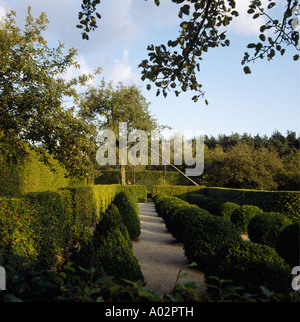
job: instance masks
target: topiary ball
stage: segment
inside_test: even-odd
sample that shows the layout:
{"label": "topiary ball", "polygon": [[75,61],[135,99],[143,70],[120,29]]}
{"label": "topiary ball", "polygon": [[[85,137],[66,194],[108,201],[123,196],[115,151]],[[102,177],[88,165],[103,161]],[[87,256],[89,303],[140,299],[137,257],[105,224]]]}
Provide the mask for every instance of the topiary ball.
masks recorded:
{"label": "topiary ball", "polygon": [[282,230],[286,227],[292,223],[286,216],[279,213],[265,213],[254,216],[250,221],[248,225],[248,235],[251,241],[269,246],[275,248],[277,239]]}
{"label": "topiary ball", "polygon": [[191,262],[196,262],[199,269],[204,269],[210,257],[214,255],[222,248],[232,243],[235,243],[241,240],[240,235],[234,224],[223,218],[204,213],[186,226],[183,236],[183,244],[185,255]]}
{"label": "topiary ball", "polygon": [[184,231],[186,226],[196,219],[198,217],[203,215],[210,215],[209,212],[201,208],[200,208],[196,205],[190,205],[190,206],[179,209],[172,217],[170,223],[170,231],[172,234],[172,236],[181,242],[183,241],[183,237]]}
{"label": "topiary ball", "polygon": [[241,234],[247,234],[248,232],[247,228],[250,221],[255,215],[263,213],[263,211],[259,208],[255,206],[249,205],[244,205],[234,210],[231,216],[231,222],[234,223],[237,228]]}
{"label": "topiary ball", "polygon": [[267,246],[249,242],[239,242],[224,248],[215,256],[210,261],[205,272],[205,280],[209,284],[214,282],[208,276],[217,276],[222,279],[227,279],[232,280],[234,285],[239,286],[244,286],[248,292],[253,292],[257,294],[260,292],[260,286],[266,287],[268,290],[276,292],[287,292],[291,284],[291,270],[289,266],[274,250]]}
{"label": "topiary ball", "polygon": [[288,226],[282,230],[277,239],[276,244],[276,250],[281,257],[292,267],[296,266],[300,266],[300,220]]}

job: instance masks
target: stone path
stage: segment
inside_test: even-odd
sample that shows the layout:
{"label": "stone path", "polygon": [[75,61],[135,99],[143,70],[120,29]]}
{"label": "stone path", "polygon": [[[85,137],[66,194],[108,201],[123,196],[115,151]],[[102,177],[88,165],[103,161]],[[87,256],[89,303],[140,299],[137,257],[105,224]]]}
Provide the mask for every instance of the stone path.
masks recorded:
{"label": "stone path", "polygon": [[[161,292],[166,292],[171,290],[174,286],[179,270],[184,266],[188,264],[187,258],[185,257],[182,243],[177,242],[167,230],[161,217],[158,217],[153,203],[149,202],[143,204],[139,204],[139,211],[141,223],[141,234],[138,240],[133,242],[133,251],[139,263],[146,282],[146,289],[154,289]],[[186,268],[182,271],[189,273],[187,277],[182,278],[178,281],[181,283],[189,281],[194,281],[199,285],[203,285],[204,281],[204,274],[201,272],[192,268]],[[205,294],[205,287],[200,290]]]}

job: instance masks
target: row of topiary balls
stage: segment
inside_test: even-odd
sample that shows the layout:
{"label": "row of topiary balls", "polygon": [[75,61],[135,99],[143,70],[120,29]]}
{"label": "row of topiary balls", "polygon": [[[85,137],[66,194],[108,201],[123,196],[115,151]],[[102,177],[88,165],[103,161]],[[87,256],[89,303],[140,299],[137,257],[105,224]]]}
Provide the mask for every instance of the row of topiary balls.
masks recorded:
{"label": "row of topiary balls", "polygon": [[[260,293],[262,286],[273,292],[289,292],[292,278],[291,273],[291,267],[299,265],[299,240],[300,222],[291,223],[280,215],[263,213],[259,208],[252,206],[242,206],[232,203],[223,203],[222,208],[218,207],[218,215],[212,214],[217,207],[212,202],[205,210],[205,196],[199,198],[197,204],[192,206],[189,202],[195,203],[195,196],[191,195],[187,198],[188,202],[178,198],[161,195],[155,195],[154,200],[157,213],[164,219],[167,229],[177,240],[183,243],[184,252],[189,261],[197,263],[198,268],[204,272],[207,284],[211,284],[215,281],[209,276],[216,276],[220,278],[233,280],[234,284],[243,286],[250,292]],[[267,245],[262,234],[271,239],[274,247],[274,236],[276,236],[276,250]],[[246,242],[241,238],[241,234],[245,233],[245,226],[250,236],[251,242]]]}

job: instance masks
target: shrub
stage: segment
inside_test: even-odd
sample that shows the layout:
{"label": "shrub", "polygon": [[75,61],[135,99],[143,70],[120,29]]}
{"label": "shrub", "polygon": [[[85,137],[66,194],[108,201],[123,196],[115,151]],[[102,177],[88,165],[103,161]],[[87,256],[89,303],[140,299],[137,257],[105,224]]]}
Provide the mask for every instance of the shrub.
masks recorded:
{"label": "shrub", "polygon": [[170,223],[170,231],[172,234],[172,236],[182,243],[183,240],[183,235],[185,228],[187,224],[192,222],[199,216],[206,215],[210,215],[207,210],[202,209],[195,205],[191,205],[186,207],[185,207],[176,211],[174,215],[172,217]]}
{"label": "shrub", "polygon": [[208,187],[204,189],[204,194],[220,202],[228,202],[228,201],[237,203],[241,205],[253,205],[258,207],[266,212],[278,212],[287,216],[293,222],[300,221],[299,201],[300,203],[300,191],[267,191],[257,190],[241,189],[219,188]]}
{"label": "shrub", "polygon": [[48,268],[56,263],[57,259],[57,255],[61,254],[67,247],[73,235],[74,229],[74,224],[72,203],[72,199],[69,191],[62,191],[58,192],[30,193],[24,198],[0,198],[0,248],[2,252],[2,260],[16,267],[20,262],[25,261],[32,268]]}
{"label": "shrub", "polygon": [[244,205],[234,210],[231,216],[231,222],[235,224],[240,233],[244,234],[248,233],[247,229],[249,222],[251,218],[258,214],[263,213],[263,211],[257,207],[255,206],[248,205]]}
{"label": "shrub", "polygon": [[198,264],[199,269],[204,269],[210,257],[214,255],[223,247],[231,243],[234,243],[241,240],[239,233],[234,224],[223,218],[207,214],[203,214],[194,219],[192,223],[187,225],[183,235],[183,244],[185,255],[189,260]]}
{"label": "shrub", "polygon": [[235,210],[241,206],[233,202],[226,202],[221,205],[221,209],[220,216],[226,219],[231,220],[231,216],[234,211]]}
{"label": "shrub", "polygon": [[137,198],[132,191],[126,190],[124,190],[117,194],[115,198],[113,203],[117,206],[120,213],[122,217],[124,223],[128,231],[131,240],[136,240],[139,236],[141,232],[140,230],[140,226],[139,211],[138,206],[136,200]]}
{"label": "shrub", "polygon": [[89,236],[90,232],[90,227],[96,222],[97,216],[99,220],[99,217],[96,213],[96,206],[93,191],[91,187],[80,187],[76,188],[70,188],[64,189],[70,191],[72,196],[74,211],[74,234],[73,238],[80,242],[80,241]]}
{"label": "shrub", "polygon": [[208,202],[204,209],[205,209],[210,213],[217,216],[221,216],[221,208],[222,204],[217,201],[213,200],[212,200]]}
{"label": "shrub", "polygon": [[290,286],[291,280],[291,272],[290,268],[278,254],[268,246],[262,245],[255,243],[243,242],[239,242],[224,248],[212,258],[205,272],[205,276],[207,283],[213,283],[208,276],[217,276],[223,279],[229,279],[233,281],[235,285],[240,285],[245,287],[250,292],[259,292],[261,285],[272,291],[279,292],[286,292]]}
{"label": "shrub", "polygon": [[132,281],[135,281],[143,278],[140,267],[136,258],[134,255],[129,234],[117,207],[113,203],[103,216],[103,219],[97,224],[93,235],[87,243],[85,244],[77,257],[74,257],[76,262],[81,266],[85,266],[86,268],[95,267],[95,274],[94,278],[98,278],[102,276],[114,276],[120,279],[128,279]]}
{"label": "shrub", "polygon": [[263,214],[256,215],[251,219],[248,225],[248,234],[251,241],[269,246],[274,248],[276,247],[276,243],[278,236],[283,229],[287,226],[292,223],[287,217],[281,214],[277,213],[261,213]]}
{"label": "shrub", "polygon": [[187,196],[187,200],[190,204],[194,204],[200,207],[201,208],[205,209],[207,205],[210,201],[212,201],[214,200],[202,194],[190,194]]}
{"label": "shrub", "polygon": [[161,203],[160,210],[161,215],[165,222],[167,229],[170,229],[170,222],[173,215],[179,210],[186,207],[190,206],[191,205],[187,202],[182,200],[176,197],[168,197],[163,199]]}
{"label": "shrub", "polygon": [[159,217],[160,215],[161,217],[161,209],[162,203],[164,198],[166,198],[168,197],[163,194],[158,194],[153,197],[153,201],[155,205],[155,209]]}
{"label": "shrub", "polygon": [[178,197],[184,200],[185,200],[190,193],[201,193],[205,187],[201,186],[177,186],[179,185],[173,186],[175,185],[167,186],[166,185],[160,186],[157,185],[152,187],[152,196],[154,196],[157,194],[165,194],[163,195]]}
{"label": "shrub", "polygon": [[296,266],[300,266],[300,221],[298,221],[290,225],[283,229],[281,233],[280,233],[276,242],[276,250],[281,257],[284,258],[287,263],[292,267]]}

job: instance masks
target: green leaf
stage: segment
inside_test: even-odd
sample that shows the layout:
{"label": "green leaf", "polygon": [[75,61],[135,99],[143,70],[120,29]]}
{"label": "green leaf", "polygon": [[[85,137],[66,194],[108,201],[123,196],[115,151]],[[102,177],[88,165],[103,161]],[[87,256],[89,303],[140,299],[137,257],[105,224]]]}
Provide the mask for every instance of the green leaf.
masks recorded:
{"label": "green leaf", "polygon": [[250,70],[249,66],[245,66],[244,69],[243,69],[245,74],[251,74],[251,70]]}
{"label": "green leaf", "polygon": [[266,40],[266,36],[264,34],[260,34],[259,37],[261,41],[265,41]]}

